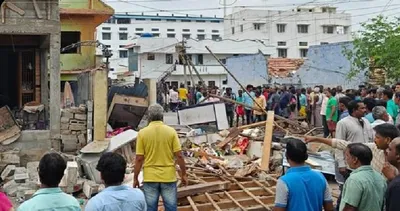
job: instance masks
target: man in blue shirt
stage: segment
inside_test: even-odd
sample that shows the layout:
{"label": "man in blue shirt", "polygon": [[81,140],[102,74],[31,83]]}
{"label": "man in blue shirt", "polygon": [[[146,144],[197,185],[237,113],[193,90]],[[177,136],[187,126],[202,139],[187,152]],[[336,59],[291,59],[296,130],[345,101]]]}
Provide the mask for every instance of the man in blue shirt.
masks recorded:
{"label": "man in blue shirt", "polygon": [[106,211],[123,211],[127,210],[136,211],[147,211],[145,197],[142,191],[122,184],[125,175],[126,167],[126,161],[120,154],[116,153],[109,152],[102,155],[97,165],[96,169],[101,172],[101,177],[105,184],[106,188],[94,197],[89,200],[85,208],[85,211],[95,211],[99,210]]}
{"label": "man in blue shirt", "polygon": [[348,105],[351,100],[351,98],[347,96],[346,96],[339,98],[339,109],[340,113],[339,122],[342,118],[343,119],[348,116],[349,116],[348,107]]}
{"label": "man in blue shirt", "polygon": [[243,95],[243,100],[247,107],[245,107],[245,112],[247,124],[251,124],[253,122],[252,107],[254,107],[254,104],[253,99],[255,99],[255,94],[253,91],[253,86],[251,85],[247,85],[246,90],[251,94],[249,95],[246,91]]}
{"label": "man in blue shirt", "polygon": [[276,194],[274,211],[321,211],[323,207],[325,211],[333,211],[332,197],[329,188],[328,184],[322,173],[312,170],[305,162],[308,158],[307,149],[306,144],[297,139],[292,139],[287,143],[286,150],[286,157],[290,165],[290,168],[285,175],[278,180],[276,187]]}
{"label": "man in blue shirt", "polygon": [[64,175],[64,172],[66,168],[66,162],[59,154],[55,153],[49,153],[44,155],[40,161],[38,169],[39,177],[41,184],[41,188],[37,191],[35,193],[32,198],[22,204],[18,207],[18,211],[33,211],[46,210],[69,211],[79,211],[81,210],[79,202],[74,197],[63,192],[58,186],[60,182]]}

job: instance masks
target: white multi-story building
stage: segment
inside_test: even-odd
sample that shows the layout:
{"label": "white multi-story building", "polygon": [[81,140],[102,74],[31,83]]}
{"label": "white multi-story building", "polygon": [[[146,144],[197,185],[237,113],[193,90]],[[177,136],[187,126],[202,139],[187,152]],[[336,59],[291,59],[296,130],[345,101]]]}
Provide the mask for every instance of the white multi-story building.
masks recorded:
{"label": "white multi-story building", "polygon": [[[275,51],[273,47],[267,46],[261,42],[248,40],[242,41],[223,40],[221,41],[188,39],[185,43],[186,53],[193,63],[206,85],[222,87],[227,84],[227,72],[211,54],[207,50],[205,46],[209,47],[221,62],[226,62],[226,59],[233,56],[245,55],[262,53],[263,55],[268,56]],[[137,53],[134,61],[137,72],[137,76],[143,79],[149,78],[158,80],[165,75],[166,72],[171,72],[171,75],[167,77],[165,81],[171,85],[178,87],[180,84],[185,82],[184,66],[179,58],[177,51],[176,46],[181,46],[181,42],[175,38],[142,38],[135,39],[128,47],[131,53]],[[187,68],[186,79],[188,86],[192,85],[190,74]],[[193,76],[193,80],[196,84],[200,81],[192,69]]]}
{"label": "white multi-story building", "polygon": [[326,7],[301,7],[288,11],[262,10],[255,10],[247,9],[232,14],[225,17],[224,26],[224,39],[235,39],[239,40],[248,39],[258,39],[263,40],[266,44],[276,46],[275,52],[271,57],[278,57],[301,58],[307,57],[308,47],[312,45],[323,45],[329,43],[347,41],[351,41],[351,15],[347,13],[337,13],[335,7]]}
{"label": "white multi-story building", "polygon": [[126,45],[132,43],[132,39],[143,36],[148,36],[166,38],[175,38],[179,40],[191,38],[201,40],[207,39],[214,40],[219,40],[223,35],[223,19],[215,17],[205,17],[201,16],[197,17],[185,16],[180,16],[138,15],[123,14],[125,15],[115,15],[106,22],[100,25],[97,29],[97,40],[106,45],[112,50],[113,54],[110,60],[110,68],[116,70],[127,70],[127,68],[124,64],[124,58],[127,58],[129,52],[123,47]]}

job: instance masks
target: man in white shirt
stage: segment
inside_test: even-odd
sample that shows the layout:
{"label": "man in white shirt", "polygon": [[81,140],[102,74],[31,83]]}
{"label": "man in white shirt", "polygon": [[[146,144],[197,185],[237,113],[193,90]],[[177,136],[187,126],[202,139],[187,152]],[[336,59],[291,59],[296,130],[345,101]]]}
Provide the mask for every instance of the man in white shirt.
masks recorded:
{"label": "man in white shirt", "polygon": [[372,114],[375,121],[371,124],[372,129],[373,128],[378,125],[386,123],[389,121],[389,114],[387,112],[385,107],[381,106],[377,106],[372,109]]}
{"label": "man in white shirt", "polygon": [[328,127],[326,119],[326,111],[327,105],[329,98],[323,93],[328,90],[323,88],[321,85],[320,91],[324,90],[323,91],[321,94],[322,96],[321,108],[321,112],[320,113],[322,117],[322,121],[324,129],[324,137],[328,137],[330,133]]}
{"label": "man in white shirt", "polygon": [[170,90],[170,103],[171,109],[174,113],[178,107],[179,103],[179,95],[175,87],[174,89]]}

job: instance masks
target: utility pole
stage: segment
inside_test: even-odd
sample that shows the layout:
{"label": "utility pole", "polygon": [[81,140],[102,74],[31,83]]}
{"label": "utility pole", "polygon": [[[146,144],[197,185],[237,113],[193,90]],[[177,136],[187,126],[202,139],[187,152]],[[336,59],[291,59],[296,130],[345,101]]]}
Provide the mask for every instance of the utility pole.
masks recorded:
{"label": "utility pole", "polygon": [[182,41],[182,51],[185,58],[183,61],[184,75],[184,85],[185,89],[189,88],[187,86],[187,74],[186,70],[187,66],[186,51],[185,42],[183,38]]}

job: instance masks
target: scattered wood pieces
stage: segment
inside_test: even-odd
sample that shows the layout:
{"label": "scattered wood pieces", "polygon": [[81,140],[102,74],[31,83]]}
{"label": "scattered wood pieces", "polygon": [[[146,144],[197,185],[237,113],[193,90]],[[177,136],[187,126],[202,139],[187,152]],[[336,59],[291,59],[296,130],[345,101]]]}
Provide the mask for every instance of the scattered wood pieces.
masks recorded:
{"label": "scattered wood pieces", "polygon": [[229,135],[223,140],[225,141],[220,142],[218,145],[219,148],[222,149],[230,142],[234,139],[238,137],[242,131],[242,130],[235,127],[233,128],[231,128],[230,131]]}
{"label": "scattered wood pieces", "polygon": [[211,182],[203,184],[199,184],[178,188],[177,194],[178,198],[183,198],[189,196],[195,195],[197,194],[210,192],[217,191],[223,191],[229,189],[230,183],[229,181],[217,181],[215,182]]}

